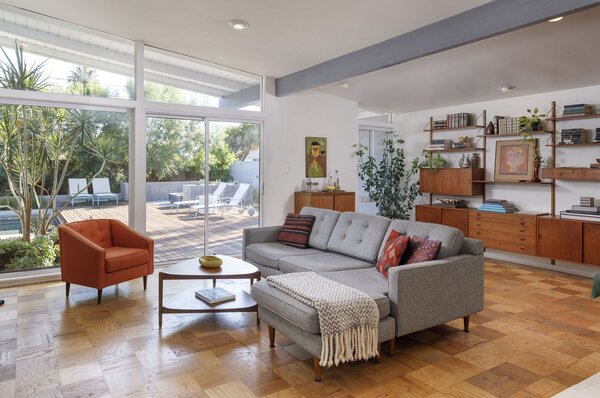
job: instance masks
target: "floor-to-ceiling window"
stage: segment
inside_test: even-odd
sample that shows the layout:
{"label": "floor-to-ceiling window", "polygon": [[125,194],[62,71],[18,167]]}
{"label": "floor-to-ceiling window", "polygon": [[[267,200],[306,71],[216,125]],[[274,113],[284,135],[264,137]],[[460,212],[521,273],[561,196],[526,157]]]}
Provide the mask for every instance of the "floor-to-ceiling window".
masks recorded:
{"label": "floor-to-ceiling window", "polygon": [[[153,47],[133,40],[117,37],[6,5],[0,5],[0,103],[3,112],[0,123],[0,272],[58,265],[58,255],[54,230],[61,223],[93,218],[117,218],[157,239],[157,263],[204,254],[214,244],[218,248],[219,236],[205,236],[220,233],[220,229],[210,229],[213,215],[237,214],[242,207],[251,222],[227,223],[237,233],[227,242],[239,241],[237,254],[230,244],[219,252],[238,255],[241,250],[241,228],[244,223],[258,225],[258,173],[239,206],[231,203],[216,210],[225,198],[238,192],[236,186],[245,181],[236,177],[242,168],[238,163],[258,162],[258,146],[262,116],[261,77]],[[237,152],[234,141],[224,136],[228,126],[254,126],[250,154]],[[214,119],[215,136],[208,132],[208,118]],[[220,124],[220,120],[245,120],[249,123]],[[189,203],[173,206],[177,200]],[[206,208],[196,208],[202,201]]]}

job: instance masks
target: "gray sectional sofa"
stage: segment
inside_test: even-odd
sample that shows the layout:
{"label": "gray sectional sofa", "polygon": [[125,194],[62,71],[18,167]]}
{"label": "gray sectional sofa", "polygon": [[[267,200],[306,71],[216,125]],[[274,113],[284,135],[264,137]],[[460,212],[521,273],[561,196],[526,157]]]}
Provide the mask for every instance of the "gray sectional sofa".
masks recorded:
{"label": "gray sectional sofa", "polygon": [[[380,342],[391,340],[390,351],[393,347],[393,338],[434,326],[462,317],[468,330],[468,316],[483,309],[483,242],[467,238],[458,229],[436,224],[398,220],[352,212],[342,212],[306,207],[300,213],[316,216],[309,242],[309,248],[303,249],[284,245],[276,241],[281,226],[244,229],[243,259],[257,266],[264,276],[293,272],[314,271],[332,280],[361,290],[376,301],[380,314]],[[271,287],[264,280],[253,284],[252,293],[259,306],[259,317],[270,326],[271,335],[275,327],[318,358],[320,351],[318,315],[314,309]],[[410,236],[416,235],[443,242],[436,260],[391,268],[387,279],[374,266],[391,229]]]}

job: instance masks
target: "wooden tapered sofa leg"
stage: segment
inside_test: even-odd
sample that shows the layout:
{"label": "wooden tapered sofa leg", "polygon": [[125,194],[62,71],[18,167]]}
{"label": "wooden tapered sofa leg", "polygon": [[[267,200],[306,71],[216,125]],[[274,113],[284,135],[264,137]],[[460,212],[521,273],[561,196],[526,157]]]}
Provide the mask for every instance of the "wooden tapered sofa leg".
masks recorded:
{"label": "wooden tapered sofa leg", "polygon": [[387,355],[388,357],[392,357],[394,356],[395,346],[395,338],[393,338],[387,341]]}
{"label": "wooden tapered sofa leg", "polygon": [[144,292],[147,288],[147,278],[148,278],[147,276],[143,276],[143,286]]}
{"label": "wooden tapered sofa leg", "polygon": [[463,318],[464,324],[464,332],[469,333],[469,328],[470,316],[466,316]]}
{"label": "wooden tapered sofa leg", "polygon": [[321,371],[320,360],[318,357],[314,356],[313,359],[313,365],[315,377],[315,381],[320,382],[321,380]]}
{"label": "wooden tapered sofa leg", "polygon": [[97,300],[98,304],[101,304],[102,296],[102,291],[103,291],[102,289],[98,289],[98,298]]}
{"label": "wooden tapered sofa leg", "polygon": [[272,326],[268,325],[269,339],[269,346],[271,347],[275,347],[275,330]]}
{"label": "wooden tapered sofa leg", "polygon": [[69,297],[70,293],[70,283],[68,282],[67,281],[65,286],[66,288],[66,297]]}

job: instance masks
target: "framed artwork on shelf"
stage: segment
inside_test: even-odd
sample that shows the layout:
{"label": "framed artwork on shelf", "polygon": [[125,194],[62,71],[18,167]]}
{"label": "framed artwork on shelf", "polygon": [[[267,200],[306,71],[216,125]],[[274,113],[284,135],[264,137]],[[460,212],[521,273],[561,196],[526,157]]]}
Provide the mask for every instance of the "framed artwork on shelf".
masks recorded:
{"label": "framed artwork on shelf", "polygon": [[306,178],[325,178],[327,174],[327,137],[306,137],[305,142],[306,173]]}
{"label": "framed artwork on shelf", "polygon": [[529,141],[521,140],[508,140],[504,141],[497,141],[496,145],[494,175],[494,180],[499,181],[531,181],[534,176],[534,161],[536,140]]}

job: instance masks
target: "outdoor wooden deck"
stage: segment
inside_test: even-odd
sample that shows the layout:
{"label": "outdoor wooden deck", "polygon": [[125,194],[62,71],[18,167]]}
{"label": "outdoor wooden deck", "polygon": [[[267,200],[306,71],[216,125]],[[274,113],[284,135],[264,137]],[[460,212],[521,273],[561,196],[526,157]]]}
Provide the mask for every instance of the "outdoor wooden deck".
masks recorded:
{"label": "outdoor wooden deck", "polygon": [[[187,214],[187,209],[183,208],[178,213],[168,208],[161,208],[150,202],[146,206],[147,216],[146,233],[155,240],[155,263],[164,263],[204,255],[204,238],[203,234],[204,224],[203,215],[196,218]],[[218,254],[239,255],[242,251],[242,232],[244,228],[258,226],[258,216],[249,216],[247,212],[240,215],[237,209],[232,209],[221,214],[220,210],[217,214],[209,216],[209,254]],[[91,219],[110,218],[128,222],[128,204],[110,205],[102,202],[100,206],[92,206],[80,204],[63,210],[62,215],[67,222]]]}

